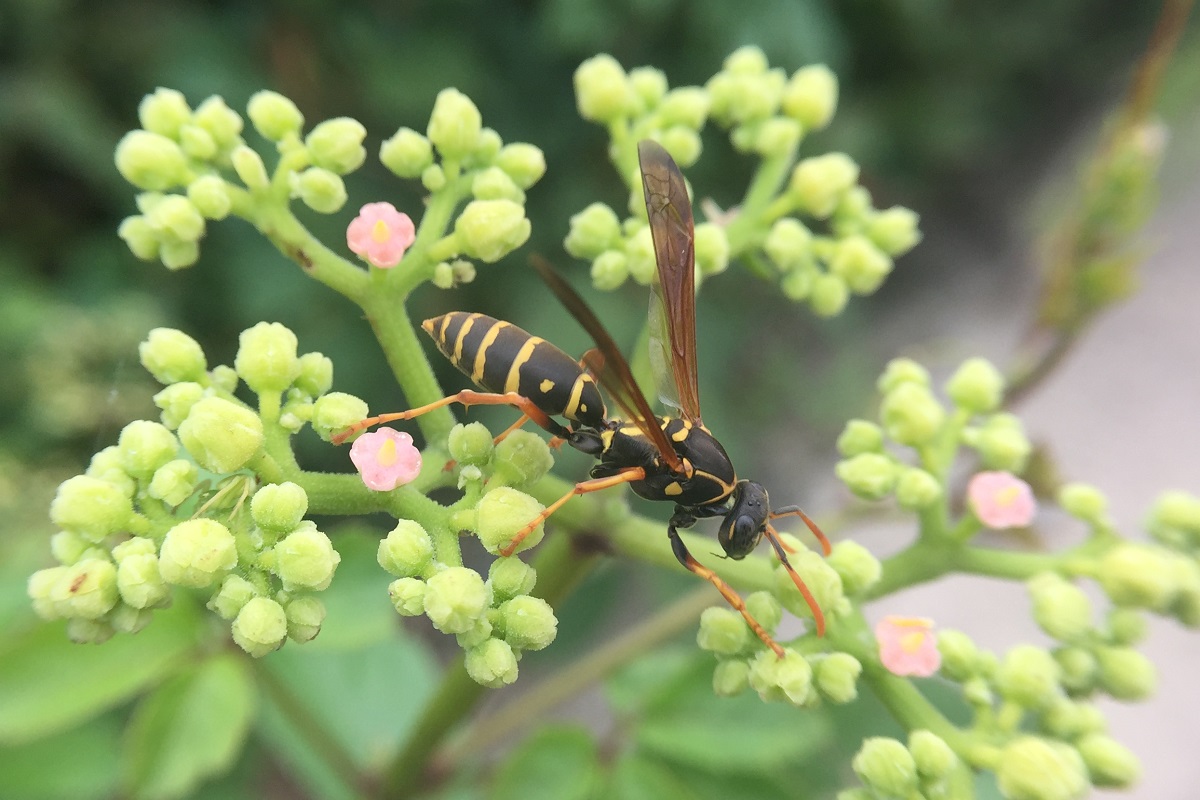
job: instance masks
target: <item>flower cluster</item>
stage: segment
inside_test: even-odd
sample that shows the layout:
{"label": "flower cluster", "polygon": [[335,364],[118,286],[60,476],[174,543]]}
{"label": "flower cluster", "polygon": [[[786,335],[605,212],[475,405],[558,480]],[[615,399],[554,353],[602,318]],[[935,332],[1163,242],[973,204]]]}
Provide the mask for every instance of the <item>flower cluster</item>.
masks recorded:
{"label": "flower cluster", "polygon": [[865,786],[839,793],[838,800],[872,800],[883,797],[926,798],[968,796],[957,792],[956,772],[961,766],[958,756],[946,741],[930,731],[919,729],[911,732],[906,743],[891,738],[879,737],[867,738],[852,762],[852,768]]}
{"label": "flower cluster", "polygon": [[[746,46],[729,55],[723,67],[705,86],[669,89],[664,74],[653,68],[638,68],[626,73],[612,57],[604,55],[584,61],[575,74],[577,102],[584,117],[628,132],[623,141],[634,142],[647,137],[658,139],[682,167],[693,164],[701,154],[700,133],[709,118],[727,130],[735,149],[758,156],[764,162],[743,203],[733,215],[716,213],[695,227],[695,255],[700,276],[720,273],[734,256],[750,259],[773,278],[788,298],[809,303],[815,313],[829,317],[843,310],[851,294],[872,294],[893,268],[893,259],[918,244],[917,215],[904,207],[875,210],[869,192],[858,184],[859,166],[842,152],[794,160],[804,134],[827,126],[837,105],[837,82],[824,65],[807,66],[788,76],[783,70],[770,68],[761,49]],[[593,282],[600,289],[615,289],[629,277],[644,285],[654,281],[654,252],[644,210],[641,185],[630,153],[615,148],[611,156],[631,187],[630,216],[622,221],[610,206],[596,202],[574,216],[564,245],[570,254],[591,261]]]}

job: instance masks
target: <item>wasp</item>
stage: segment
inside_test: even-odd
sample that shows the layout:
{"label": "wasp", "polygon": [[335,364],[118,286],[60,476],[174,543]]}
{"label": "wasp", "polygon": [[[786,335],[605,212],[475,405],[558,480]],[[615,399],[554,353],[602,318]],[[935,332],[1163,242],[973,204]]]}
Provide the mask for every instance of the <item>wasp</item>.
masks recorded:
{"label": "wasp", "polygon": [[[701,519],[719,517],[718,540],[728,558],[743,559],[766,537],[812,611],[818,635],[824,635],[824,616],[814,597],[794,570],[772,521],[791,514],[800,517],[829,554],[829,540],[797,505],[771,510],[767,490],[759,483],[738,478],[726,450],[700,420],[695,329],[694,220],[684,178],[675,162],[661,145],[647,139],[639,143],[639,164],[659,275],[651,301],[651,362],[658,374],[662,400],[676,412],[672,417],[655,415],[615,342],[582,298],[543,260],[532,261],[549,287],[597,345],[578,362],[552,344],[505,321],[475,313],[452,312],[425,321],[422,326],[441,352],[483,391],[465,390],[422,407],[363,420],[337,436],[338,441],[370,425],[415,417],[448,404],[513,406],[524,415],[498,441],[529,419],[574,448],[598,459],[588,478],[547,507],[500,552],[509,556],[527,535],[573,497],[627,483],[642,498],[676,504],[666,530],[675,556],[684,568],[712,583],[762,640],[781,658],[784,651],[748,611],[741,597],[714,572],[694,559],[678,533]],[[623,413],[623,418],[610,418],[596,380]]]}

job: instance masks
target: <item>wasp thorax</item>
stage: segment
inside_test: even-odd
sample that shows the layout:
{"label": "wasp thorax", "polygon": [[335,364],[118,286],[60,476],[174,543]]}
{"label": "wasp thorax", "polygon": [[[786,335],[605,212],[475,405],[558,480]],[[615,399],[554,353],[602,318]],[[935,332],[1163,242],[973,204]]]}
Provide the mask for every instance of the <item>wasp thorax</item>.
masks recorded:
{"label": "wasp thorax", "polygon": [[737,483],[732,493],[730,511],[725,515],[718,532],[718,540],[730,558],[740,560],[754,550],[763,535],[770,512],[768,494],[763,486],[754,482],[744,480]]}

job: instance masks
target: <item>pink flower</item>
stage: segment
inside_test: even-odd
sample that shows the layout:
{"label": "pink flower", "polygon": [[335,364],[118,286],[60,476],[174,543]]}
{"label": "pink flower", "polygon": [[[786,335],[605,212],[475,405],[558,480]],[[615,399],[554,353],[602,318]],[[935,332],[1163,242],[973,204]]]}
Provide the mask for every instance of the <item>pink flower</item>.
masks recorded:
{"label": "pink flower", "polygon": [[941,658],[933,631],[933,621],[929,619],[894,616],[887,616],[876,625],[875,633],[879,646],[880,660],[889,671],[900,676],[929,677],[939,669]]}
{"label": "pink flower", "polygon": [[970,480],[967,490],[970,505],[975,514],[986,527],[997,530],[1027,526],[1036,512],[1036,503],[1030,486],[1024,481],[1007,472],[991,471],[977,473]]}
{"label": "pink flower", "polygon": [[396,210],[389,202],[380,202],[363,205],[359,214],[349,225],[347,231],[347,244],[350,249],[373,265],[380,268],[390,268],[398,264],[407,249],[415,239],[414,223],[409,216]]}
{"label": "pink flower", "polygon": [[382,428],[360,436],[351,446],[350,457],[368,488],[377,491],[389,491],[414,480],[420,472],[422,462],[421,453],[415,448],[411,435],[389,428]]}

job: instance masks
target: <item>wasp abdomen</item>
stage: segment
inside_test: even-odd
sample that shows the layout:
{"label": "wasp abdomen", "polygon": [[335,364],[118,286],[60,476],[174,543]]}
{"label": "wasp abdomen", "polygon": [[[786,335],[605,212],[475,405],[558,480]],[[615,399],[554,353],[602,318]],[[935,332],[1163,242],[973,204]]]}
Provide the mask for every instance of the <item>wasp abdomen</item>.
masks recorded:
{"label": "wasp abdomen", "polygon": [[529,399],[540,409],[550,415],[561,416],[589,427],[603,427],[606,410],[595,383],[576,361],[554,345],[510,323],[477,313],[451,312],[422,322],[422,328],[430,335],[441,352],[477,385],[490,392],[501,393],[514,392]]}

